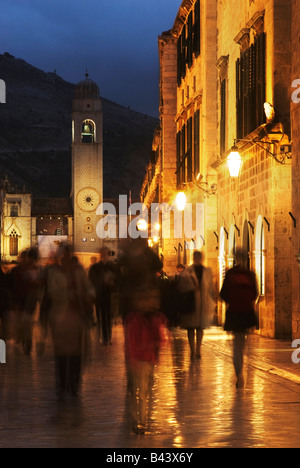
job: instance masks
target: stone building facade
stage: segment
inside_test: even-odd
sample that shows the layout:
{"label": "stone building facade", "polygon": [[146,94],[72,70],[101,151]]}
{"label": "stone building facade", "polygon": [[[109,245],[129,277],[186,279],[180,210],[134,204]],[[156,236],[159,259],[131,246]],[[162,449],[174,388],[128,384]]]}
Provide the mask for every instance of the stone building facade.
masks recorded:
{"label": "stone building facade", "polygon": [[[236,248],[242,247],[248,251],[248,267],[256,271],[260,295],[257,307],[261,335],[282,338],[300,337],[299,280],[300,252],[299,238],[300,218],[299,189],[299,124],[300,80],[299,57],[300,18],[297,0],[240,0],[238,9],[236,0],[183,0],[173,28],[159,37],[160,67],[160,106],[161,128],[155,139],[158,155],[149,166],[141,195],[142,200],[151,203],[151,194],[158,193],[160,203],[173,200],[179,191],[185,192],[188,201],[204,205],[204,226],[203,235],[190,241],[183,238],[177,243],[160,241],[161,252],[165,257],[166,272],[173,273],[176,262],[190,263],[192,251],[196,248],[204,251],[207,263],[214,269],[216,283],[220,289],[227,269],[234,265]],[[230,177],[227,162],[233,148],[241,154],[242,166],[238,177]],[[219,325],[224,322],[225,308],[219,301],[218,312]],[[293,89],[296,102],[290,102]]]}
{"label": "stone building facade", "polygon": [[57,198],[43,199],[35,198],[30,194],[23,192],[16,187],[12,186],[7,179],[1,183],[0,198],[0,221],[1,225],[0,242],[0,261],[6,263],[15,263],[19,261],[21,253],[33,247],[38,247],[40,251],[41,261],[46,261],[61,242],[73,243],[73,210],[70,199]]}
{"label": "stone building facade", "polygon": [[[257,272],[260,296],[257,308],[261,334],[272,337],[290,337],[292,333],[292,239],[294,227],[292,216],[292,173],[290,145],[291,140],[290,119],[290,93],[292,65],[291,46],[291,1],[255,1],[241,0],[240,7],[236,9],[236,1],[218,0],[218,38],[217,42],[218,94],[218,137],[219,157],[213,165],[218,175],[219,286],[226,269],[235,263],[235,251],[237,247],[244,247],[249,253],[249,267]],[[227,165],[227,158],[235,141],[243,160],[243,164],[239,177],[234,179],[230,178]],[[265,102],[271,104],[269,113],[265,112]],[[224,312],[220,304],[220,319]]]}
{"label": "stone building facade", "polygon": [[292,86],[289,90],[291,94],[291,123],[293,147],[292,168],[292,212],[296,222],[293,231],[292,260],[292,318],[293,316],[292,324],[293,338],[299,339],[300,335],[300,284],[299,279],[300,257],[300,188],[299,184],[300,176],[300,59],[300,15],[299,2],[296,0],[292,0],[292,77],[291,82]]}
{"label": "stone building facade", "polygon": [[1,190],[0,216],[1,220],[1,260],[7,262],[17,262],[20,252],[29,248],[32,246],[32,238],[35,234],[36,228],[35,219],[32,218],[31,211],[32,198],[31,194],[18,193],[8,187]]}
{"label": "stone building facade", "polygon": [[183,0],[173,27],[170,31],[164,32],[159,38],[160,80],[160,129],[156,132],[153,150],[156,155],[148,167],[141,193],[141,199],[149,208],[155,193],[160,204],[166,204],[176,212],[175,200],[178,193],[184,193],[188,204],[193,204],[192,220],[194,229],[196,224],[196,203],[202,206],[201,224],[204,227],[192,236],[185,236],[184,225],[182,236],[176,236],[174,232],[174,215],[171,214],[171,234],[168,239],[160,232],[159,241],[160,252],[164,258],[164,268],[169,275],[175,275],[177,264],[191,262],[193,250],[202,248],[205,252],[206,260],[212,267],[217,268],[215,251],[216,247],[215,237],[217,200],[214,189],[216,180],[215,171],[210,167],[216,156],[216,70],[215,66],[216,58],[216,0]]}

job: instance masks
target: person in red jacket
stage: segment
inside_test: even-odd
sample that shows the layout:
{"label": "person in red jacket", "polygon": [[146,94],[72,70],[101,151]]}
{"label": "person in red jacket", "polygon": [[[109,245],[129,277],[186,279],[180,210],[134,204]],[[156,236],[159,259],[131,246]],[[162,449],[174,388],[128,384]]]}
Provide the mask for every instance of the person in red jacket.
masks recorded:
{"label": "person in red jacket", "polygon": [[134,293],[132,304],[132,310],[127,316],[125,326],[125,337],[127,369],[129,382],[130,402],[130,411],[132,428],[135,433],[144,434],[147,422],[148,402],[153,374],[155,365],[158,361],[159,353],[162,343],[166,341],[166,318],[160,311],[160,295],[158,290],[154,289],[143,289]]}
{"label": "person in red jacket", "polygon": [[227,271],[222,289],[220,294],[222,299],[228,304],[226,315],[226,319],[224,327],[225,331],[232,332],[234,336],[234,363],[237,380],[237,388],[244,388],[243,365],[243,359],[246,336],[250,329],[258,327],[258,322],[254,306],[259,294],[258,291],[257,282],[255,273],[245,267],[247,260],[247,253],[241,249],[238,249],[235,254],[236,266]]}

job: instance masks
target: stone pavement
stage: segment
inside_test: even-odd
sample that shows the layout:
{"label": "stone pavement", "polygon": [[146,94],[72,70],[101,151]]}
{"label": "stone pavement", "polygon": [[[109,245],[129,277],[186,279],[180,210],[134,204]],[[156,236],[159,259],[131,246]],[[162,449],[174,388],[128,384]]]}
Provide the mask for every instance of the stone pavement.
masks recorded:
{"label": "stone pavement", "polygon": [[205,334],[201,361],[191,361],[185,332],[178,329],[172,332],[170,344],[162,350],[159,364],[156,370],[151,404],[152,408],[149,429],[145,435],[131,434],[128,419],[123,329],[120,324],[114,327],[113,347],[105,347],[97,343],[94,329],[91,354],[85,365],[81,396],[78,401],[69,399],[63,402],[57,402],[54,389],[54,366],[51,343],[47,343],[46,352],[42,357],[37,357],[35,346],[31,357],[24,356],[18,346],[12,342],[7,343],[7,365],[0,365],[0,447],[49,447],[128,448],[165,448],[169,449],[231,447],[300,447],[300,367],[291,362],[291,343],[277,341],[251,336],[247,347],[245,368],[246,386],[244,390],[237,390],[231,356],[230,338],[220,329],[213,328]]}

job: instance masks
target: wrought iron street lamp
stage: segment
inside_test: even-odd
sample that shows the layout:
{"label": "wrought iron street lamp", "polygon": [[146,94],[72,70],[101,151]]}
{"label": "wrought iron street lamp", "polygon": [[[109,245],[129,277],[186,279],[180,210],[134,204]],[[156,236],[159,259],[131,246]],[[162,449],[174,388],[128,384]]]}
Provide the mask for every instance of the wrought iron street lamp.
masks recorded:
{"label": "wrought iron street lamp", "polygon": [[[265,151],[280,164],[285,165],[287,160],[291,158],[292,147],[288,137],[284,132],[283,123],[276,123],[276,114],[273,105],[266,102],[264,105],[264,109],[266,117],[267,123],[261,127],[259,136],[252,139],[247,139],[243,138],[234,141],[234,145],[227,159],[229,169],[231,177],[237,178],[239,176],[243,163],[237,144],[240,143],[256,145],[263,149]],[[274,152],[270,151],[271,144],[274,146]]]}

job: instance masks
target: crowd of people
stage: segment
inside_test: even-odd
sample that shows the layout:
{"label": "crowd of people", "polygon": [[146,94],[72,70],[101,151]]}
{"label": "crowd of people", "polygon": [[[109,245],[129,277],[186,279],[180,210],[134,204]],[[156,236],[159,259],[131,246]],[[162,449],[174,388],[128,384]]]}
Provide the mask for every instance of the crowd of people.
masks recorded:
{"label": "crowd of people", "polygon": [[[124,325],[125,339],[125,359],[130,400],[131,429],[137,433],[144,433],[147,422],[147,403],[155,365],[158,361],[160,346],[170,339],[170,328],[179,326],[186,330],[192,359],[201,359],[201,346],[205,329],[210,327],[214,317],[217,299],[211,270],[204,266],[202,252],[194,251],[193,266],[178,265],[174,279],[167,278],[160,258],[139,239],[126,247],[118,262],[111,262],[108,248],[102,248],[100,261],[93,259],[91,267],[86,271],[74,255],[69,245],[61,245],[45,266],[41,267],[37,248],[32,248],[21,254],[19,264],[8,270],[0,268],[0,300],[1,340],[15,339],[22,347],[25,354],[29,355],[32,350],[34,321],[38,309],[39,313],[40,334],[39,353],[43,353],[47,335],[51,332],[55,361],[57,397],[63,399],[68,393],[77,398],[80,388],[83,355],[89,331],[93,325],[97,326],[99,340],[106,346],[112,346],[112,297],[118,297],[119,312]],[[243,387],[243,357],[246,335],[251,328],[257,326],[254,304],[258,294],[255,275],[244,267],[245,255],[241,252],[236,257],[236,266],[227,272],[220,296],[228,305],[225,329],[234,333],[234,362],[237,378],[237,387]]]}

